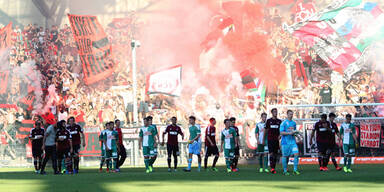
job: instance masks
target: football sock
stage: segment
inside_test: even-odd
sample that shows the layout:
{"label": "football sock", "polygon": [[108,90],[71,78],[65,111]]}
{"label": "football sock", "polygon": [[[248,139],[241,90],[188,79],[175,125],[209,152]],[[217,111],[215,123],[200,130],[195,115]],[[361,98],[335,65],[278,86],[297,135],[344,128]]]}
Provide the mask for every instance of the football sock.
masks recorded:
{"label": "football sock", "polygon": [[188,170],[191,170],[192,160],[193,159],[188,159]]}
{"label": "football sock", "polygon": [[33,162],[34,164],[34,165],[36,172],[38,170],[37,163],[38,163],[36,159],[35,158]]}
{"label": "football sock", "polygon": [[79,168],[79,157],[74,157],[74,169],[78,170]]}
{"label": "football sock", "polygon": [[319,166],[322,167],[323,167],[323,157],[321,156],[318,157]]}
{"label": "football sock", "polygon": [[334,156],[330,157],[332,158],[332,161],[336,169],[338,167],[336,159]]}
{"label": "football sock", "polygon": [[38,170],[40,170],[42,165],[42,159],[40,159],[42,158],[38,159]]}
{"label": "football sock", "polygon": [[282,161],[283,167],[284,172],[287,172],[287,157],[282,157]]}
{"label": "football sock", "polygon": [[233,168],[237,168],[238,161],[238,157],[236,157],[232,160],[233,164]]}
{"label": "football sock", "polygon": [[205,157],[204,160],[204,168],[207,169],[208,157]]}
{"label": "football sock", "polygon": [[232,162],[228,159],[225,160],[226,162],[227,169],[230,169],[231,163]]}
{"label": "football sock", "polygon": [[347,166],[347,156],[344,156],[344,166]]}
{"label": "football sock", "polygon": [[105,159],[103,157],[100,162],[100,170],[102,168],[105,161]]}
{"label": "football sock", "polygon": [[300,157],[296,156],[294,158],[294,171],[297,171],[298,166],[299,162],[299,158]]}
{"label": "football sock", "polygon": [[351,167],[352,157],[348,157],[348,161],[347,168],[350,169]]}
{"label": "football sock", "polygon": [[261,154],[259,157],[259,164],[260,168],[263,168],[263,157]]}
{"label": "football sock", "polygon": [[148,169],[149,165],[149,159],[144,159],[144,161],[146,169]]}
{"label": "football sock", "polygon": [[268,155],[264,155],[264,168],[267,169],[268,167]]}
{"label": "football sock", "polygon": [[215,156],[213,162],[212,167],[215,167],[218,160],[219,156]]}
{"label": "football sock", "polygon": [[119,159],[115,158],[113,160],[113,169],[117,169],[117,164],[118,160]]}
{"label": "football sock", "polygon": [[59,161],[58,166],[58,171],[61,171],[62,169],[62,159],[57,160]]}
{"label": "football sock", "polygon": [[108,159],[106,160],[107,168],[108,169],[112,168],[111,167],[111,162],[110,161],[112,160]]}
{"label": "football sock", "polygon": [[169,168],[171,168],[171,158],[169,158],[167,159],[168,167]]}
{"label": "football sock", "polygon": [[174,169],[177,169],[178,160],[177,157],[174,157]]}

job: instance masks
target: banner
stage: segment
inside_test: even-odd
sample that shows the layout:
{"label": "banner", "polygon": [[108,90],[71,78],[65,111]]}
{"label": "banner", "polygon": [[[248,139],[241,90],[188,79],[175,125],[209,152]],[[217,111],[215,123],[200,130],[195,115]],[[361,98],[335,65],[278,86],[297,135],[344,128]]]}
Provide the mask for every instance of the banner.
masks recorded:
{"label": "banner", "polygon": [[101,154],[101,145],[99,140],[99,136],[100,132],[99,127],[95,126],[94,127],[90,126],[86,126],[83,130],[84,130],[85,142],[85,147],[81,149],[79,153],[81,157],[82,156],[100,156]]}
{"label": "banner", "polygon": [[375,148],[380,148],[380,142],[381,130],[381,126],[380,122],[372,122],[366,121],[360,123],[360,147]]}
{"label": "banner", "polygon": [[9,24],[1,29],[0,30],[0,51],[9,47],[11,43],[11,38],[12,26],[12,22],[9,23]]}
{"label": "banner", "polygon": [[181,77],[182,71],[182,67],[181,65],[177,65],[160,71],[152,73],[147,76],[146,90],[147,94],[164,94],[172,96],[180,96],[181,94],[182,88]]}
{"label": "banner", "polygon": [[0,71],[0,94],[2,94],[6,93],[8,83],[9,71]]}
{"label": "banner", "polygon": [[78,52],[82,63],[84,78],[85,83],[88,85],[97,82],[106,78],[110,76],[114,72],[116,65],[113,60],[112,55],[112,48],[110,43],[104,30],[100,24],[95,16],[78,15],[74,15],[68,14],[68,16],[73,34],[74,34],[74,38],[77,44]]}
{"label": "banner", "polygon": [[245,70],[241,72],[240,75],[242,79],[242,83],[245,88],[248,89],[246,96],[252,96],[254,100],[260,100],[263,102],[265,101],[266,87],[265,83],[252,72],[249,70]]}
{"label": "banner", "polygon": [[339,0],[332,3],[328,8],[309,17],[306,21],[297,23],[291,26],[286,28],[287,30],[313,48],[316,52],[332,69],[341,73],[345,73],[345,79],[349,80],[352,73],[358,72],[362,67],[363,57],[367,48],[375,42],[384,39],[384,16],[377,3],[367,2],[360,0]]}

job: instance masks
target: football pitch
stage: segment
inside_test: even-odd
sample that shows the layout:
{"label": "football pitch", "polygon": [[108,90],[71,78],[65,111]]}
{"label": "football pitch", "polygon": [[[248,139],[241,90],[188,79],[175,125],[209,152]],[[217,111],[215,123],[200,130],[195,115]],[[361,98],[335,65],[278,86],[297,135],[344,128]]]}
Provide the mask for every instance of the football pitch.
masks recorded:
{"label": "football pitch", "polygon": [[348,174],[341,171],[337,171],[330,165],[330,172],[319,172],[317,166],[313,165],[303,165],[300,170],[302,175],[296,176],[283,176],[280,167],[277,167],[278,172],[275,176],[269,173],[259,173],[256,166],[240,166],[240,171],[236,173],[226,173],[224,167],[219,167],[220,172],[196,172],[196,168],[193,168],[191,173],[184,173],[181,168],[176,172],[169,173],[166,168],[155,168],[153,173],[148,174],[144,172],[144,168],[123,168],[121,173],[98,173],[98,168],[83,168],[79,174],[75,175],[53,175],[49,166],[47,169],[49,174],[45,175],[37,175],[32,173],[32,169],[12,168],[0,168],[0,191],[4,192],[47,191],[101,192],[142,191],[155,192],[153,191],[176,192],[198,192],[217,191],[221,192],[258,191],[313,191],[332,192],[330,191],[347,192],[384,191],[384,165],[353,165],[352,167],[354,172]]}

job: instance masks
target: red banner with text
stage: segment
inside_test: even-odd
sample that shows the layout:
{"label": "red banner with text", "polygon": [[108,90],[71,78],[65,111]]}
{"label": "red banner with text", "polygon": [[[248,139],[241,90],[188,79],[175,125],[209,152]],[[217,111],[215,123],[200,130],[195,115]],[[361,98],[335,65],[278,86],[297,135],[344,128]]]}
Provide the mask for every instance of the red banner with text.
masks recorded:
{"label": "red banner with text", "polygon": [[116,65],[112,57],[112,47],[105,32],[103,28],[98,21],[96,16],[76,15],[68,14],[68,16],[73,34],[76,42],[80,59],[82,63],[83,72],[84,76],[84,80],[87,85],[103,80],[110,76],[114,72]]}
{"label": "red banner with text", "polygon": [[370,121],[367,121],[360,123],[360,147],[375,148],[380,148],[380,142],[381,130],[381,126],[380,122]]}

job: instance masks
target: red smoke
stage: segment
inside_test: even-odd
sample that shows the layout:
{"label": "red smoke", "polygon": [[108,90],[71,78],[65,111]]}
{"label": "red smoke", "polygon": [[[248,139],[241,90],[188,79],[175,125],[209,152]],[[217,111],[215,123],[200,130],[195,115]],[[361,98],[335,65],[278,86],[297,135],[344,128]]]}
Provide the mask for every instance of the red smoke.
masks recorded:
{"label": "red smoke", "polygon": [[[188,94],[203,85],[219,96],[223,94],[226,87],[231,79],[231,73],[235,71],[239,73],[246,69],[252,70],[258,73],[260,78],[267,82],[279,83],[285,79],[285,65],[271,55],[272,47],[267,41],[271,38],[265,27],[270,25],[264,21],[263,6],[255,3],[240,1],[228,1],[224,2],[209,0],[190,0],[186,1],[172,0],[166,0],[151,7],[145,20],[138,38],[142,42],[142,46],[138,51],[147,72],[174,65],[181,64],[183,68],[184,93]],[[206,63],[201,63],[203,57]]]}

